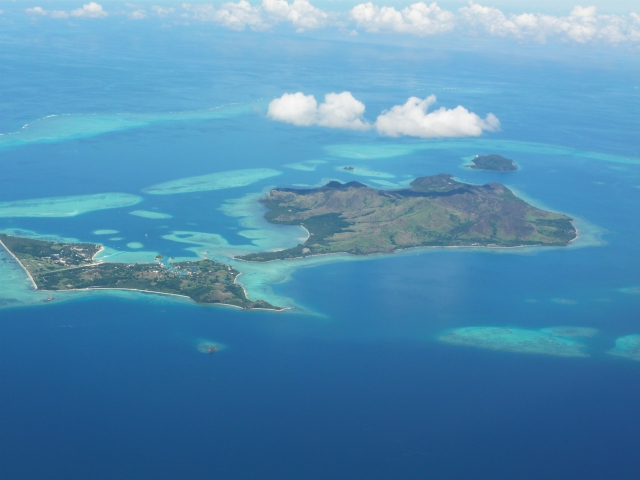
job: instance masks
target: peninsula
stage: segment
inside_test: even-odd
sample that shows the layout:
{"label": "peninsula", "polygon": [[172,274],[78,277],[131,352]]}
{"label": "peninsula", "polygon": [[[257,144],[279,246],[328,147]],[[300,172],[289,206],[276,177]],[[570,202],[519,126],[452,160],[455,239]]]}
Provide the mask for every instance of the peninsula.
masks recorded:
{"label": "peninsula", "polygon": [[502,172],[519,170],[518,168],[513,160],[511,160],[496,154],[482,156],[478,154],[472,161],[472,165],[469,165],[468,168],[478,170],[497,171]]}
{"label": "peninsula", "polygon": [[283,310],[264,301],[252,301],[248,299],[244,289],[235,282],[240,273],[231,267],[208,259],[164,264],[160,263],[161,255],[156,263],[141,264],[100,262],[95,260],[96,254],[103,248],[99,245],[86,243],[62,243],[31,239],[0,234],[0,244],[13,255],[29,275],[37,289],[47,291],[90,289],[119,289],[185,296],[203,304],[223,304],[235,306],[244,309],[260,309]]}
{"label": "peninsula", "polygon": [[452,175],[442,174],[414,179],[410,188],[402,190],[378,190],[357,182],[341,183],[333,181],[322,187],[313,189],[277,188],[260,200],[269,210],[264,217],[271,223],[303,226],[310,234],[306,242],[285,250],[249,254],[238,257],[242,260],[260,262],[334,253],[347,253],[357,255],[393,252],[397,250],[415,247],[506,247],[533,246],[565,246],[578,236],[569,216],[545,211],[528,204],[503,185],[492,183],[480,186],[461,183],[453,179]]}

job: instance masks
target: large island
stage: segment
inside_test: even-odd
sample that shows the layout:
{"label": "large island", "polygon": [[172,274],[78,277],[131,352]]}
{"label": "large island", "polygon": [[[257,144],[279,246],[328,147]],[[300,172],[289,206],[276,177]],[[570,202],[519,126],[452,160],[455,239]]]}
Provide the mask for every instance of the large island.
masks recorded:
{"label": "large island", "polygon": [[96,261],[95,257],[102,247],[96,244],[51,242],[0,234],[0,244],[8,250],[27,272],[37,289],[48,291],[88,289],[122,289],[184,296],[204,304],[225,304],[247,309],[259,308],[263,309],[282,310],[264,301],[252,301],[248,299],[243,288],[235,282],[240,273],[229,266],[206,259],[201,260],[162,264],[159,257],[156,263],[139,264],[125,263],[109,263]]}
{"label": "large island", "polygon": [[442,174],[415,179],[409,189],[391,191],[375,189],[357,182],[343,184],[333,181],[322,187],[313,189],[278,188],[260,200],[269,209],[264,218],[275,224],[300,225],[308,230],[310,236],[306,242],[290,249],[243,255],[240,259],[259,262],[302,257],[321,254],[344,253],[359,255],[393,252],[397,250],[415,247],[509,247],[532,246],[565,246],[578,236],[570,217],[562,214],[545,211],[528,204],[503,185],[492,183],[480,186],[461,183],[453,179],[453,175]]}

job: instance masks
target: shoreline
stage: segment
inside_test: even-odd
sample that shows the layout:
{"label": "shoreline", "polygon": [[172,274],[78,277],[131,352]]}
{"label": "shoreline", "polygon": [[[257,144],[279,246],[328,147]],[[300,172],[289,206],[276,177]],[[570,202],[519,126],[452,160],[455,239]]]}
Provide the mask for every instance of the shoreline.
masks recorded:
{"label": "shoreline", "polygon": [[87,287],[85,288],[75,288],[60,290],[39,290],[42,292],[50,292],[54,293],[59,292],[69,292],[92,291],[129,291],[141,293],[161,295],[171,296],[183,298],[190,300],[194,305],[211,306],[220,306],[231,307],[243,310],[254,310],[277,311],[282,311],[286,309],[279,310],[273,309],[262,308],[248,309],[235,305],[223,303],[201,303],[186,295],[148,290],[119,287]]}
{"label": "shoreline", "polygon": [[27,275],[31,282],[35,290],[39,290],[37,285],[35,281],[30,273],[22,263],[16,256],[15,254],[8,249],[4,243],[0,240],[0,244],[15,260]]}
{"label": "shoreline", "polygon": [[[274,309],[266,308],[254,308],[250,310],[259,310],[270,311],[283,312],[287,310],[293,310],[293,308],[289,307],[285,307],[281,308],[272,308]],[[247,291],[244,285],[240,283],[237,282],[237,280],[242,274],[242,272],[239,272],[237,276],[234,279],[234,285],[237,285],[241,287],[248,301],[251,301],[248,296]]]}
{"label": "shoreline", "polygon": [[[397,249],[390,252],[379,252],[368,254],[358,255],[347,252],[335,252],[321,253],[304,256],[270,260],[266,261],[255,261],[247,260],[237,257],[233,257],[234,260],[253,264],[264,264],[281,261],[292,261],[309,258],[333,255],[345,255],[356,258],[363,258],[387,255],[393,255],[399,252],[403,252],[412,250],[427,249],[446,249],[450,248],[473,249],[495,250],[506,249],[537,248],[545,249],[548,248],[562,248],[567,247],[578,238],[576,227],[576,237],[570,241],[565,245],[551,245],[547,246],[539,245],[496,246],[474,246],[460,245],[438,246],[418,246],[402,248]],[[262,252],[265,253],[278,253],[276,252]]]}

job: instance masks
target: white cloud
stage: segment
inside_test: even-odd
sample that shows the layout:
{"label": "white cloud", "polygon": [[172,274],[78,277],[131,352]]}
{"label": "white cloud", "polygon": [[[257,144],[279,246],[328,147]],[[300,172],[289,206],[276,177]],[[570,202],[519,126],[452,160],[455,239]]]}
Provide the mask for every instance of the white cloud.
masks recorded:
{"label": "white cloud", "polygon": [[67,12],[59,10],[54,10],[49,13],[49,16],[52,18],[60,19],[69,17],[69,15]]}
{"label": "white cloud", "polygon": [[307,0],[295,0],[290,4],[285,0],[263,0],[262,5],[263,10],[279,21],[285,20],[291,22],[298,32],[306,30],[319,28],[325,26],[329,17],[327,13],[315,7]]}
{"label": "white cloud", "polygon": [[333,93],[325,94],[325,102],[319,105],[318,110],[318,124],[325,127],[352,129],[362,130],[370,128],[370,125],[362,120],[365,110],[365,105],[361,102],[355,99],[350,92],[343,92],[339,94]]}
{"label": "white cloud", "polygon": [[48,12],[43,9],[39,6],[37,6],[32,8],[28,8],[25,10],[28,15],[40,16],[44,16],[48,15]]}
{"label": "white cloud", "polygon": [[[245,30],[264,31],[287,22],[298,32],[329,27],[337,29],[346,35],[356,35],[363,30],[373,34],[393,33],[422,36],[447,34],[512,38],[521,41],[534,41],[542,43],[554,39],[571,43],[582,44],[601,42],[613,45],[624,44],[632,46],[640,44],[640,14],[631,11],[627,16],[600,14],[594,6],[575,6],[565,17],[538,13],[505,13],[498,8],[481,5],[471,0],[468,5],[452,11],[441,8],[436,2],[428,3],[421,1],[401,9],[391,6],[377,5],[370,1],[357,5],[347,12],[329,12],[316,7],[308,0],[250,0],[258,3],[253,5],[246,0],[229,1],[215,8],[212,3],[194,4],[183,3],[181,12],[172,7],[152,6],[145,11],[141,6],[127,5],[131,10],[127,15],[130,20],[142,20],[152,13],[159,17],[177,16],[185,26],[192,20],[198,22],[211,22],[226,28],[239,31]],[[53,18],[101,18],[109,16],[100,4],[92,1],[72,11],[48,11],[39,6],[25,9],[25,13],[33,17],[46,16]]]}
{"label": "white cloud", "polygon": [[[469,6],[460,8],[459,15],[462,23],[473,30],[478,34],[478,26],[493,36],[510,37],[521,39],[531,38],[540,42],[544,42],[550,37],[556,36],[562,39],[578,43],[586,43],[600,40],[612,44],[616,44],[634,39],[633,30],[628,20],[618,15],[599,15],[595,6],[584,7],[580,6],[575,6],[568,16],[563,17],[543,14],[529,13],[505,15],[502,11],[493,7],[485,7],[470,1]],[[630,17],[634,18],[632,13]]]}
{"label": "white cloud", "polygon": [[370,2],[355,6],[350,12],[351,18],[356,22],[357,26],[371,32],[388,32],[409,33],[422,36],[448,32],[455,28],[455,15],[450,11],[441,9],[435,2],[428,5],[423,2],[416,3],[399,11],[392,7],[379,7]]}
{"label": "white cloud", "polygon": [[[497,117],[490,113],[483,119],[474,113],[461,106],[451,109],[442,108],[428,113],[428,108],[436,102],[436,97],[432,95],[424,99],[410,97],[404,105],[397,105],[379,115],[374,126],[379,134],[396,137],[402,135],[426,138],[478,136],[485,132],[499,131],[500,123]],[[323,103],[319,104],[313,95],[306,95],[300,91],[296,93],[287,93],[270,102],[267,115],[271,119],[301,126],[317,125],[326,127],[359,130],[367,130],[373,126],[364,119],[365,105],[353,97],[350,92],[330,93],[326,95]]]}
{"label": "white cloud", "polygon": [[87,18],[102,18],[108,16],[108,13],[104,11],[102,6],[95,2],[90,2],[89,4],[84,4],[82,8],[75,9],[70,12],[70,15],[74,17]]}
{"label": "white cloud", "polygon": [[175,10],[174,8],[158,6],[152,6],[151,9],[158,17],[166,17],[173,13]]}
{"label": "white cloud", "polygon": [[499,130],[500,123],[497,117],[490,113],[483,119],[474,113],[461,106],[451,109],[442,108],[428,113],[428,108],[436,102],[436,97],[432,95],[424,99],[416,97],[410,97],[404,105],[397,105],[379,115],[375,123],[376,130],[381,134],[396,137],[402,135],[420,137],[424,138],[478,136],[485,131],[495,131]]}
{"label": "white cloud", "polygon": [[230,2],[224,3],[220,8],[216,8],[211,4],[203,4],[197,5],[183,4],[183,8],[189,12],[194,20],[206,22],[210,21],[230,29],[239,31],[248,28],[257,31],[266,30],[282,22],[290,22],[298,32],[322,27],[328,25],[329,14],[315,7],[307,0],[294,0],[291,4],[284,0],[263,0],[262,5],[252,6],[247,0],[241,0],[236,3]]}
{"label": "white cloud", "polygon": [[[108,16],[108,13],[103,10],[102,6],[94,2],[87,3],[89,4],[84,4],[82,8],[75,9],[68,13],[68,12],[60,10],[47,11],[38,6],[26,9],[25,11],[27,15],[38,16],[47,16],[58,19],[67,18],[70,16],[82,18],[102,18]],[[136,18],[130,15],[129,18]]]}
{"label": "white cloud", "polygon": [[313,95],[305,95],[301,92],[291,94],[287,93],[270,102],[267,116],[272,119],[300,126],[318,125],[333,128],[339,128],[359,130],[364,130],[370,128],[370,124],[363,120],[363,115],[365,111],[365,105],[354,98],[350,92],[332,93],[325,95],[325,101],[319,105]]}
{"label": "white cloud", "polygon": [[253,7],[245,0],[241,0],[237,3],[229,2],[223,4],[220,9],[216,9],[213,5],[209,4],[196,5],[196,6],[185,5],[186,9],[191,11],[194,19],[205,22],[210,21],[221,25],[226,28],[240,31],[248,27],[254,30],[264,30],[268,28],[268,24],[263,20],[261,10],[259,6]]}
{"label": "white cloud", "polygon": [[147,17],[145,10],[141,9],[136,9],[138,10],[133,11],[128,14],[128,18],[134,20],[141,20]]}
{"label": "white cloud", "polygon": [[270,102],[267,115],[271,119],[288,123],[300,126],[309,126],[317,123],[317,111],[318,105],[314,95],[305,95],[301,92],[291,94],[285,93],[279,98]]}

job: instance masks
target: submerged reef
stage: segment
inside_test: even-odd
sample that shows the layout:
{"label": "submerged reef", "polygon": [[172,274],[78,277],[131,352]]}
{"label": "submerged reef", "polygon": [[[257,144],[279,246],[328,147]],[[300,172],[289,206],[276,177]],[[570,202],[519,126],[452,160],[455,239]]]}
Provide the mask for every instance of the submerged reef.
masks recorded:
{"label": "submerged reef", "polygon": [[172,215],[167,214],[163,213],[143,210],[135,210],[128,213],[132,215],[144,218],[153,219],[167,219],[172,218]]}
{"label": "submerged reef", "polygon": [[376,171],[372,170],[365,166],[340,166],[335,168],[336,171],[346,172],[354,175],[367,177],[390,178],[395,178],[395,175],[389,173]]}
{"label": "submerged reef", "polygon": [[143,189],[143,192],[156,195],[165,195],[204,191],[225,189],[246,186],[264,179],[279,175],[283,172],[267,168],[260,168],[258,169],[247,169],[221,172],[205,175],[184,178],[158,184]]}
{"label": "submerged reef", "polygon": [[585,151],[573,148],[541,143],[509,140],[475,139],[456,139],[430,140],[408,144],[387,143],[365,144],[344,144],[330,145],[323,147],[329,156],[350,159],[378,159],[389,158],[407,155],[418,151],[455,148],[469,150],[467,149],[490,151],[534,153],[542,155],[562,155],[586,158],[600,161],[624,164],[640,164],[640,158]]}
{"label": "submerged reef", "polygon": [[106,193],[102,194],[84,195],[45,198],[0,202],[0,217],[71,217],[92,211],[126,207],[140,203],[143,199],[139,196],[123,193]]}
{"label": "submerged reef", "polygon": [[536,354],[569,357],[585,357],[589,355],[583,352],[584,345],[573,340],[574,337],[591,337],[597,333],[596,329],[576,327],[557,327],[538,330],[533,330],[517,328],[493,327],[465,327],[448,331],[438,337],[440,341],[451,344],[517,353]]}
{"label": "submerged reef", "polygon": [[392,252],[413,247],[509,247],[532,246],[566,246],[578,236],[571,217],[536,208],[518,197],[505,186],[495,183],[478,186],[457,182],[452,175],[442,174],[418,178],[411,182],[411,188],[398,190],[383,190],[375,189],[358,182],[340,183],[334,180],[319,188],[309,189],[278,188],[270,191],[268,195],[260,200],[269,210],[264,216],[269,222],[282,225],[302,225],[309,233],[308,239],[295,247],[283,250],[248,254],[237,258],[244,260],[261,262],[333,253],[361,255]]}
{"label": "submerged reef", "polygon": [[617,338],[615,342],[615,347],[606,353],[620,357],[632,360],[640,361],[640,335],[636,334],[637,335],[629,335]]}
{"label": "submerged reef", "polygon": [[598,329],[587,327],[552,327],[550,328],[541,329],[540,331],[546,333],[559,337],[593,337],[598,333]]}
{"label": "submerged reef", "polygon": [[627,294],[636,295],[640,295],[640,286],[633,286],[629,287],[625,287],[618,290],[621,292]]}
{"label": "submerged reef", "polygon": [[220,343],[207,340],[203,340],[197,345],[197,350],[202,353],[211,354],[219,352],[227,348],[226,346]]}
{"label": "submerged reef", "polygon": [[111,132],[146,127],[155,124],[166,122],[223,119],[252,113],[258,102],[230,104],[203,110],[193,111],[140,114],[72,114],[50,115],[23,126],[18,132],[0,134],[0,149],[35,143],[49,143],[91,137]]}

